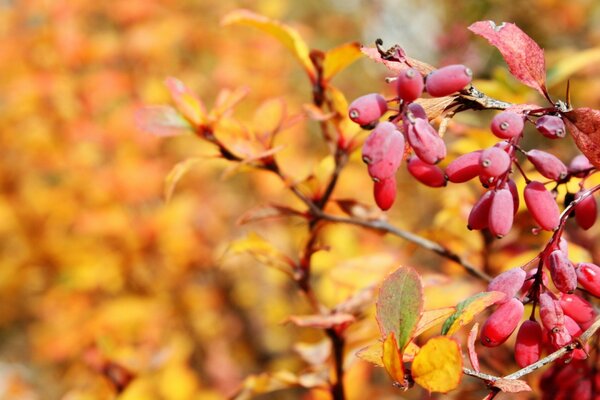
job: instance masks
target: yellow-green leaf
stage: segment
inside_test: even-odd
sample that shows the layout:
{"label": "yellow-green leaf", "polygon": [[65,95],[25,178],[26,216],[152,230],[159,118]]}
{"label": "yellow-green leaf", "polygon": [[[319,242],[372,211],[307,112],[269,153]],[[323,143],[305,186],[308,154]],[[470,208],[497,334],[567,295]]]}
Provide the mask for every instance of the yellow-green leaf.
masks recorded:
{"label": "yellow-green leaf", "polygon": [[425,344],[414,358],[411,369],[413,378],[415,382],[430,392],[439,392],[446,393],[458,387],[462,376],[462,359],[458,343],[454,340],[444,336],[439,336],[431,339]]}
{"label": "yellow-green leaf", "polygon": [[251,26],[259,29],[274,37],[290,50],[300,62],[308,74],[311,80],[315,81],[316,73],[315,68],[310,59],[308,46],[301,37],[296,30],[280,22],[248,10],[240,9],[229,13],[220,21],[224,25],[231,25],[235,24]]}
{"label": "yellow-green leaf", "polygon": [[383,343],[382,361],[384,367],[391,378],[396,382],[403,384],[404,382],[404,369],[401,352],[398,349],[398,345],[396,342],[395,337],[392,331],[386,338]]}
{"label": "yellow-green leaf", "polygon": [[413,335],[415,337],[419,335],[429,329],[445,321],[450,315],[454,313],[456,307],[446,307],[438,309],[424,311],[419,321],[416,329]]}
{"label": "yellow-green leaf", "polygon": [[596,47],[588,50],[581,51],[563,58],[547,71],[547,86],[551,87],[562,82],[567,79],[576,72],[590,65],[597,65],[600,61],[600,47]]}
{"label": "yellow-green leaf", "polygon": [[471,322],[476,315],[488,307],[494,304],[505,297],[504,293],[495,291],[479,293],[463,301],[456,306],[456,312],[449,317],[445,322],[442,328],[442,335],[453,335],[457,330]]}
{"label": "yellow-green leaf", "polygon": [[350,42],[329,50],[325,54],[325,58],[323,64],[323,77],[326,81],[331,79],[335,75],[342,70],[346,68],[361,57],[363,55],[360,49],[361,47],[359,43],[355,42]]}

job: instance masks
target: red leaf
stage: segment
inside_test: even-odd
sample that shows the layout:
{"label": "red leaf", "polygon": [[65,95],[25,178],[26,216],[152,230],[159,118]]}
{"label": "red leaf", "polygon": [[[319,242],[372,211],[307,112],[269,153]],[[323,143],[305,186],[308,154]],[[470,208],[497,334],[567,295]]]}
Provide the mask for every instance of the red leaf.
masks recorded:
{"label": "red leaf", "polygon": [[468,29],[486,39],[499,50],[508,65],[511,74],[521,81],[524,84],[537,90],[545,97],[547,97],[545,83],[546,78],[544,52],[535,41],[514,24],[504,22],[498,26],[492,21],[478,21],[471,25]]}
{"label": "red leaf", "polygon": [[578,108],[563,114],[563,119],[568,129],[574,138],[577,146],[581,151],[590,161],[595,167],[600,168],[600,110],[585,108]]}
{"label": "red leaf", "polygon": [[478,323],[475,323],[470,332],[468,336],[467,343],[468,353],[469,359],[475,371],[480,372],[480,368],[479,363],[478,356],[475,350],[475,341],[477,337],[479,325]]}

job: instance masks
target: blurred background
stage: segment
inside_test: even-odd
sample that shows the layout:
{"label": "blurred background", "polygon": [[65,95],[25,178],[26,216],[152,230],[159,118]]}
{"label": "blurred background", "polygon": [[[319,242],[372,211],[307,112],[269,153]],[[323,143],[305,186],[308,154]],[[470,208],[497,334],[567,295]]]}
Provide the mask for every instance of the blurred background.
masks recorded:
{"label": "blurred background", "polygon": [[[160,139],[138,131],[132,116],[141,104],[168,104],[171,100],[163,82],[168,75],[182,80],[210,106],[221,88],[249,87],[251,93],[236,110],[238,120],[259,125],[270,117],[254,111],[268,99],[282,99],[289,114],[301,113],[303,104],[311,102],[311,87],[298,63],[280,43],[252,28],[220,25],[221,18],[233,9],[246,8],[284,22],[297,29],[311,48],[326,50],[352,40],[371,45],[379,37],[386,45],[401,44],[411,56],[435,65],[463,63],[471,67],[487,92],[509,101],[540,102],[535,93],[511,79],[497,51],[465,29],[476,20],[514,21],[546,50],[547,67],[560,65],[550,89],[554,97],[563,97],[566,78],[570,77],[574,104],[600,108],[600,78],[598,56],[600,45],[600,4],[596,1],[406,0],[289,0],[116,0],[97,3],[85,0],[0,0],[0,399],[224,399],[235,393],[247,376],[263,372],[302,371],[308,363],[296,354],[303,348],[317,349],[323,338],[322,332],[281,323],[289,316],[311,312],[286,276],[230,249],[253,231],[292,258],[297,257],[306,229],[294,219],[243,225],[236,222],[249,209],[269,202],[294,204],[282,183],[265,172],[223,174],[228,164],[211,156],[215,150],[193,137]],[[346,226],[330,226],[324,234],[331,251],[316,255],[315,286],[322,302],[332,306],[366,284],[378,282],[390,268],[406,263],[416,266],[431,284],[428,308],[454,303],[482,289],[453,265],[401,241]],[[399,177],[399,198],[388,218],[397,225],[442,242],[493,273],[517,264],[516,259],[539,247],[545,238],[519,239],[519,232],[529,233],[526,222],[503,242],[496,258],[486,260],[480,235],[465,230],[465,215],[480,192],[476,185],[449,189],[442,204],[438,191],[416,186],[403,170]],[[298,180],[309,174],[328,153],[315,122],[303,121],[282,133],[284,167]],[[349,100],[369,92],[391,93],[384,83],[385,68],[363,58],[333,80]],[[400,398],[384,373],[358,360],[348,364],[348,398]],[[449,149],[456,154],[493,143],[493,138],[483,135],[490,113],[460,118],[454,128],[463,135]],[[357,157],[343,174],[335,196],[373,204],[369,179]],[[190,157],[203,158],[179,183],[170,202],[164,201],[164,181],[173,165]],[[327,399],[326,391],[295,389],[257,396],[262,399]],[[447,397],[468,398],[468,392],[481,390],[481,383],[465,381],[463,392]],[[575,152],[571,143],[555,150],[566,162]],[[373,318],[367,318],[361,328],[366,338],[377,329]],[[579,65],[563,64],[583,53]]]}

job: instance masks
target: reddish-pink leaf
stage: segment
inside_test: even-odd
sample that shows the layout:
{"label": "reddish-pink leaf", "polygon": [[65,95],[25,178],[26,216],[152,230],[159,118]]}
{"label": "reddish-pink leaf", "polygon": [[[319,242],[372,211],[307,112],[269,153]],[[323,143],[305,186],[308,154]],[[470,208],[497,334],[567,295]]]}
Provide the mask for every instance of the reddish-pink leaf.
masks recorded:
{"label": "reddish-pink leaf", "polygon": [[366,47],[362,46],[360,50],[369,58],[375,61],[383,64],[390,70],[397,73],[410,67],[413,67],[423,75],[426,75],[436,69],[433,66],[415,59],[409,57],[404,54],[403,50],[396,46],[398,53],[402,60],[387,60],[382,58],[377,48]]}
{"label": "reddish-pink leaf", "polygon": [[486,39],[499,50],[508,65],[511,74],[521,81],[522,83],[539,91],[542,95],[546,96],[545,77],[546,79],[544,52],[535,41],[514,24],[504,22],[498,26],[492,21],[478,21],[471,25],[468,29]]}
{"label": "reddish-pink leaf", "polygon": [[468,336],[467,343],[468,353],[469,359],[475,371],[480,372],[480,367],[479,363],[478,356],[475,350],[475,342],[478,336],[479,324],[475,323],[470,332]]}
{"label": "reddish-pink leaf", "polygon": [[312,315],[296,316],[292,315],[287,318],[286,322],[288,321],[300,327],[308,327],[320,329],[325,329],[342,326],[346,326],[354,322],[355,318],[353,315],[341,313],[334,313],[336,314],[324,315]]}
{"label": "reddish-pink leaf", "polygon": [[499,389],[503,392],[510,393],[515,393],[519,392],[532,391],[531,387],[524,381],[515,379],[501,379],[494,380],[493,386]]}
{"label": "reddish-pink leaf", "polygon": [[595,167],[600,168],[600,110],[585,108],[577,108],[572,111],[563,114],[563,119],[569,131],[574,138],[576,145]]}

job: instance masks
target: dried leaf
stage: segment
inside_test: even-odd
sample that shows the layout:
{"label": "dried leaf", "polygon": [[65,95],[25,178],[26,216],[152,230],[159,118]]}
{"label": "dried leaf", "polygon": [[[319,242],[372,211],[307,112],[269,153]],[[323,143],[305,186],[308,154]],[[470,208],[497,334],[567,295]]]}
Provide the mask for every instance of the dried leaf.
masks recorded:
{"label": "dried leaf", "polygon": [[442,328],[442,335],[453,335],[457,330],[471,322],[474,316],[505,297],[505,294],[501,292],[492,291],[479,293],[459,303],[456,307],[456,312],[446,320]]}
{"label": "dried leaf", "polygon": [[346,68],[361,57],[363,55],[360,49],[360,44],[356,42],[350,42],[329,50],[325,54],[325,58],[323,62],[323,76],[324,80],[328,81],[334,76],[342,70]]}
{"label": "dried leaf", "polygon": [[417,327],[418,321],[420,320],[423,308],[423,290],[420,278],[417,272],[412,267],[401,267],[391,274],[384,280],[380,289],[377,304],[377,319],[382,336],[388,337],[392,332],[396,338],[398,336],[397,343],[401,351],[411,339]]}
{"label": "dried leaf", "polygon": [[479,324],[475,323],[472,328],[468,336],[467,341],[467,345],[469,358],[472,366],[475,371],[480,372],[480,368],[479,363],[478,356],[475,350],[475,341],[477,340]]}
{"label": "dried leaf", "polygon": [[289,316],[286,320],[300,327],[307,327],[321,329],[325,329],[342,326],[347,326],[355,321],[355,317],[351,314],[335,313],[328,315],[321,315]]}
{"label": "dried leaf", "polygon": [[443,336],[430,339],[421,349],[414,359],[412,365],[412,375],[415,382],[430,392],[439,392],[446,393],[458,387],[462,376],[462,360],[459,345],[454,339]]}
{"label": "dried leaf", "polygon": [[186,86],[179,80],[173,77],[168,77],[165,82],[170,93],[173,101],[181,114],[195,126],[201,125],[208,122],[207,117],[206,108],[200,99]]}
{"label": "dried leaf", "polygon": [[249,223],[254,222],[265,220],[293,216],[298,216],[306,218],[305,213],[293,209],[285,206],[271,205],[266,205],[258,207],[249,210],[245,213],[237,220],[237,224],[242,225]]}
{"label": "dried leaf", "polygon": [[572,111],[563,114],[565,118],[563,118],[569,131],[574,138],[577,146],[581,151],[590,161],[595,167],[600,168],[600,110],[585,108],[577,108]]}
{"label": "dried leaf", "polygon": [[447,307],[443,308],[424,311],[419,321],[416,329],[412,337],[416,337],[427,330],[433,327],[442,323],[455,311],[455,307]]}
{"label": "dried leaf", "polygon": [[138,129],[159,137],[168,137],[192,133],[193,129],[190,123],[176,110],[170,106],[144,106],[136,110],[135,115],[135,122]]}
{"label": "dried leaf", "polygon": [[390,70],[396,74],[407,68],[412,67],[419,71],[424,76],[435,70],[436,68],[428,64],[404,55],[404,61],[398,61],[386,60],[382,58],[377,48],[371,47],[366,47],[362,46],[361,50],[366,56],[375,61],[383,64]]}
{"label": "dried leaf", "polygon": [[532,391],[531,387],[524,381],[515,379],[501,379],[494,380],[493,386],[499,389],[503,392],[510,393],[515,393],[519,392]]}
{"label": "dried leaf", "polygon": [[455,100],[456,96],[445,96],[447,97],[431,98],[418,98],[415,102],[421,105],[424,109],[426,113],[429,120],[434,119],[443,114],[447,109]]}
{"label": "dried leaf", "polygon": [[296,30],[280,22],[255,13],[251,11],[242,9],[238,9],[227,14],[221,21],[221,25],[231,25],[235,24],[251,26],[259,29],[274,37],[290,50],[300,62],[308,74],[311,80],[314,81],[316,77],[316,73],[315,68],[309,57],[309,48]]}
{"label": "dried leaf", "polygon": [[546,78],[544,52],[535,41],[514,24],[504,22],[498,26],[492,21],[478,21],[471,25],[468,29],[486,39],[499,50],[507,64],[512,75],[526,85],[537,90],[544,96],[546,96],[545,78]]}

